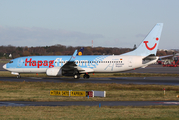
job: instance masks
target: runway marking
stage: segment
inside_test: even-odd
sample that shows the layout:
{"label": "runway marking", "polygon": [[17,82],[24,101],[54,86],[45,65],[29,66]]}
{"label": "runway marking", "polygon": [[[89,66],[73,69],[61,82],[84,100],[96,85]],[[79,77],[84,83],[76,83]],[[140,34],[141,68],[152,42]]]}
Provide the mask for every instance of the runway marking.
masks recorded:
{"label": "runway marking", "polygon": [[28,78],[35,79],[42,79],[44,78],[34,77],[30,77]]}
{"label": "runway marking", "polygon": [[23,104],[19,104],[8,102],[0,102],[0,106],[26,106]]}
{"label": "runway marking", "polygon": [[161,104],[159,103],[164,104],[174,104],[179,105],[179,102],[155,102],[157,103]]}

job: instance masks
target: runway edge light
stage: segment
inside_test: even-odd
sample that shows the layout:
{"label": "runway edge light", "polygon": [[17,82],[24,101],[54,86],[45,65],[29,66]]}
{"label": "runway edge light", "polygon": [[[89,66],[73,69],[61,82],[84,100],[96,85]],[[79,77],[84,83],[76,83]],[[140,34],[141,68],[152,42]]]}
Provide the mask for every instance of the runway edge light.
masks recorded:
{"label": "runway edge light", "polygon": [[164,92],[164,96],[165,94],[165,88],[163,88]]}

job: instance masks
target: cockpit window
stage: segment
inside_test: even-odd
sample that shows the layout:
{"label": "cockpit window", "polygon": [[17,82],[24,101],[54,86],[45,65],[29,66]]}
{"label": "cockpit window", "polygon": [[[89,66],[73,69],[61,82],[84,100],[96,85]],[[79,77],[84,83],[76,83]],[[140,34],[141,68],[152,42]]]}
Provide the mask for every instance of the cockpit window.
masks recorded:
{"label": "cockpit window", "polygon": [[13,61],[8,62],[11,63],[13,63]]}

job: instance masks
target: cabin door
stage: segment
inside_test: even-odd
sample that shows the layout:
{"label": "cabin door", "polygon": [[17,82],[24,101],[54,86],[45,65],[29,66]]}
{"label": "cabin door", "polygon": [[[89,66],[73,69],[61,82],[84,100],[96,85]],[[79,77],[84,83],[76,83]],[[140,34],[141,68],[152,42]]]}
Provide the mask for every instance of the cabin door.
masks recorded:
{"label": "cabin door", "polygon": [[17,62],[17,67],[22,67],[23,62],[22,58],[19,58]]}
{"label": "cabin door", "polygon": [[132,58],[129,58],[128,63],[128,67],[132,67]]}

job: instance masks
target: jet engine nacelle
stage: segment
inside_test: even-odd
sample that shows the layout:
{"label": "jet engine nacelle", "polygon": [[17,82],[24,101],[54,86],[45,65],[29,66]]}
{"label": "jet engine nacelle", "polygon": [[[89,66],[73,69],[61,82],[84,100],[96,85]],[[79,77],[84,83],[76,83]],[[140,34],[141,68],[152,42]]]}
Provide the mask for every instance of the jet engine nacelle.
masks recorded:
{"label": "jet engine nacelle", "polygon": [[61,67],[55,67],[53,68],[48,68],[46,72],[47,76],[62,76],[62,72]]}

